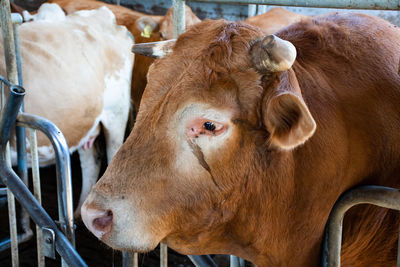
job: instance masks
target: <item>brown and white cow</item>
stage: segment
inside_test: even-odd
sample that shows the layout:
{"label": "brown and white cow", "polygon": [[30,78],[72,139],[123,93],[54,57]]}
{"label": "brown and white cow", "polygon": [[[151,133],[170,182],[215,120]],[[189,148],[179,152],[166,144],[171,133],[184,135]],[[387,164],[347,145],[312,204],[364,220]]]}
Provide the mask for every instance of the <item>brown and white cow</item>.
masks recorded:
{"label": "brown and white cow", "polygon": [[[82,214],[85,224],[98,238],[115,249],[139,251],[149,251],[161,242],[184,254],[234,254],[249,260],[260,266],[319,266],[324,228],[333,204],[344,191],[359,184],[372,184],[399,187],[400,151],[400,77],[397,72],[400,53],[400,32],[395,26],[381,19],[365,15],[336,13],[325,16],[304,19],[273,35],[265,36],[262,30],[243,23],[207,20],[196,25],[179,37],[171,53],[153,64],[149,72],[149,82],[144,93],[134,129],[84,203]],[[364,206],[350,211],[345,220],[342,259],[343,266],[393,266],[396,258],[399,215],[393,211]]]}
{"label": "brown and white cow", "polygon": [[[20,28],[20,40],[24,86],[27,91],[25,99],[25,111],[49,119],[59,127],[66,138],[71,152],[78,151],[81,163],[83,180],[80,204],[82,203],[97,180],[100,172],[100,164],[96,150],[92,145],[94,140],[103,128],[105,136],[107,155],[109,162],[122,144],[130,106],[130,84],[133,56],[130,51],[133,43],[132,37],[125,27],[117,26],[112,12],[104,7],[97,10],[78,12],[67,17],[57,4],[44,4],[37,13],[39,20],[22,24]],[[38,135],[39,157],[41,165],[51,164],[54,160],[54,152],[48,139],[43,135]],[[5,75],[4,64],[0,64],[0,74]],[[3,52],[1,52],[1,61],[4,62]]]}
{"label": "brown and white cow", "polygon": [[[53,0],[50,2],[59,4],[68,15],[79,10],[88,10],[98,8],[102,6],[108,7],[114,14],[116,16],[117,24],[126,26],[129,31],[133,34],[136,43],[145,43],[171,39],[173,38],[173,8],[169,9],[165,16],[151,15],[135,11],[125,7],[111,4],[107,4],[103,2],[94,0]],[[153,63],[154,59],[140,55],[137,55],[135,59],[132,72],[131,95],[135,109],[138,110],[142,95],[147,83],[146,76],[150,65]],[[186,26],[188,27],[201,21],[192,11],[187,5],[185,10]],[[147,31],[144,35],[144,31]]]}

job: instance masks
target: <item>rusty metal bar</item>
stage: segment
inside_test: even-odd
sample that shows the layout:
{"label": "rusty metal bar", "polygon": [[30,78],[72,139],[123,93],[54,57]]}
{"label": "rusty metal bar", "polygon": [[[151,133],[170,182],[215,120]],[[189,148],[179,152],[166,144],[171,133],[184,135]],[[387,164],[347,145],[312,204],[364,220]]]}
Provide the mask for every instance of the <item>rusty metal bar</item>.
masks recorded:
{"label": "rusty metal bar", "polygon": [[316,8],[325,8],[348,9],[360,9],[383,10],[400,10],[400,0],[326,0],[322,1],[318,0],[189,0],[195,2],[219,3],[228,4],[239,4],[243,5],[254,4],[270,5],[281,6],[309,7]]}
{"label": "rusty metal bar", "polygon": [[370,204],[390,209],[400,210],[400,190],[381,186],[360,186],[344,193],[335,204],[332,210],[328,221],[324,239],[324,244],[322,262],[322,266],[327,267],[335,267],[340,266],[340,259],[342,236],[342,226],[345,213],[353,206],[361,204]]}

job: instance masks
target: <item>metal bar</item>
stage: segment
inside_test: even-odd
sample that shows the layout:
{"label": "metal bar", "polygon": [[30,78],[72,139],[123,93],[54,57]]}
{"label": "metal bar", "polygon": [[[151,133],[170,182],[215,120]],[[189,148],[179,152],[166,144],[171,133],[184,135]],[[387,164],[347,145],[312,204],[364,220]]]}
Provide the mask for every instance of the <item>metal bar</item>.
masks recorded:
{"label": "metal bar", "polygon": [[122,252],[122,266],[125,267],[138,267],[138,253],[128,252]]}
{"label": "metal bar", "polygon": [[[20,46],[19,39],[19,26],[23,21],[23,19],[21,15],[16,13],[12,13],[11,16],[13,24],[13,28],[14,44],[16,57],[17,73],[18,81],[18,85],[22,87],[23,86],[22,71],[22,63]],[[22,103],[22,109],[20,110],[24,111],[23,105]]]}
{"label": "metal bar", "polygon": [[0,177],[9,190],[11,190],[20,203],[25,207],[33,220],[38,226],[51,229],[55,232],[56,238],[56,249],[63,259],[71,266],[87,266],[68,240],[58,228],[54,222],[41,206],[19,178],[6,162],[6,145],[11,135],[12,128],[14,124],[25,92],[23,88],[16,86],[12,86],[10,95],[1,116],[0,125]]}
{"label": "metal bar", "polygon": [[[28,129],[29,134],[29,138],[31,159],[32,178],[33,184],[33,189],[35,197],[40,205],[42,204],[41,199],[41,189],[40,180],[39,165],[37,145],[37,139],[36,130]],[[37,224],[36,227],[37,250],[38,267],[45,267],[45,260],[43,250],[43,233],[41,228]]]}
{"label": "metal bar", "polygon": [[10,242],[11,244],[11,248],[12,266],[14,267],[18,267],[19,265],[18,241],[17,234],[17,225],[15,204],[15,200],[14,196],[10,190],[8,190],[7,193],[8,208],[9,220],[9,224],[11,240]]}
{"label": "metal bar", "polygon": [[4,51],[6,67],[7,77],[11,84],[18,84],[18,80],[17,67],[15,49],[14,42],[13,29],[10,12],[10,5],[8,0],[1,0],[0,7],[1,27],[2,31]]}
{"label": "metal bar", "polygon": [[172,0],[173,6],[173,16],[174,34],[174,38],[176,38],[182,33],[185,31],[185,20],[186,22],[185,15],[185,1],[183,0]]}
{"label": "metal bar", "polygon": [[400,210],[400,190],[381,186],[360,186],[344,193],[335,204],[330,214],[326,229],[324,240],[324,246],[322,260],[322,265],[329,267],[340,266],[340,257],[342,237],[342,224],[345,213],[352,207],[359,204],[370,204],[390,209]]}
{"label": "metal bar", "polygon": [[[10,138],[11,130],[15,123],[15,115],[14,118],[8,118],[8,114],[16,114],[18,113],[21,104],[25,93],[23,88],[15,87],[10,87],[10,95],[6,103],[3,102],[4,106],[2,109],[0,129],[5,129],[5,131],[0,134],[0,142],[5,151],[0,151],[0,153],[4,153],[4,165],[11,169],[11,162],[9,156],[9,146],[8,141]],[[11,252],[11,256],[12,266],[15,267],[19,266],[18,244],[16,212],[15,205],[15,199],[13,193],[9,190],[7,190],[8,211],[9,217],[10,239]],[[4,90],[1,94],[5,94]],[[8,131],[9,133],[5,132]],[[7,184],[6,182],[3,183]]]}
{"label": "metal bar", "polygon": [[306,7],[321,8],[326,8],[349,9],[361,9],[384,10],[400,10],[400,0],[335,0],[326,0],[322,1],[318,0],[191,0],[189,1],[198,2],[218,3],[231,4],[242,4],[240,5],[257,4],[284,6]]}
{"label": "metal bar", "polygon": [[[3,44],[6,67],[6,71],[8,80],[13,84],[17,84],[18,80],[17,75],[17,71],[15,51],[13,31],[12,29],[11,12],[9,0],[1,0],[0,5],[1,28],[2,30]],[[18,253],[18,241],[16,224],[15,200],[12,193],[8,192],[7,196],[9,212],[9,224],[10,230],[11,244],[12,266],[19,266]],[[9,145],[4,143],[5,149],[5,159],[9,165],[11,165]],[[4,112],[1,114],[4,115]],[[6,139],[7,141],[10,139]]]}
{"label": "metal bar", "polygon": [[166,244],[160,243],[160,267],[167,267],[168,265],[168,248]]}
{"label": "metal bar", "polygon": [[255,16],[257,13],[257,5],[251,4],[249,4],[248,7],[248,16],[249,18]]}
{"label": "metal bar", "polygon": [[34,129],[39,130],[45,134],[50,140],[55,151],[57,175],[57,188],[59,199],[59,219],[63,229],[65,232],[67,237],[71,242],[73,246],[75,246],[73,213],[72,186],[70,164],[70,157],[67,143],[61,131],[50,121],[44,118],[29,114],[23,113],[18,115],[17,121],[17,125]]}
{"label": "metal bar", "polygon": [[[26,146],[26,135],[25,128],[21,127],[16,127],[16,137],[17,159],[17,163],[18,175],[28,188],[29,187]],[[22,87],[22,70],[20,48],[19,44],[18,27],[22,22],[22,18],[20,14],[12,14],[13,30],[14,43],[16,59],[17,69],[18,85]],[[20,217],[21,227],[23,233],[18,236],[18,243],[26,242],[32,238],[33,232],[30,226],[30,220],[29,215],[26,210],[22,208],[20,213]],[[21,108],[21,112],[25,111],[24,110],[24,104],[22,101]]]}
{"label": "metal bar", "polygon": [[219,267],[209,255],[188,255],[189,258],[196,267]]}
{"label": "metal bar", "polygon": [[244,259],[238,257],[233,255],[230,255],[230,267],[243,267],[245,266]]}

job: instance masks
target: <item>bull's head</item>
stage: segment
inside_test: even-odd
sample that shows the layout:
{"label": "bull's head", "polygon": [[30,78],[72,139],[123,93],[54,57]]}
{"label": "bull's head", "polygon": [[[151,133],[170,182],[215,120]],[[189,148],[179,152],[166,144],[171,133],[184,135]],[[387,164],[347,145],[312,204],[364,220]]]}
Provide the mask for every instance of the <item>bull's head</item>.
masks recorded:
{"label": "bull's head", "polygon": [[[282,223],[292,193],[290,161],[292,150],[304,143],[315,132],[315,123],[303,99],[295,73],[291,68],[296,56],[296,50],[292,44],[272,35],[264,38],[259,30],[246,25],[221,21],[205,21],[194,27],[179,38],[174,46],[168,43],[168,48],[157,45],[158,57],[169,54],[151,65],[148,77],[149,82],[144,93],[136,123],[132,132],[86,200],[82,210],[82,217],[87,227],[101,240],[116,249],[143,251],[151,250],[160,242],[164,242],[178,251],[189,254],[205,254],[212,253],[235,254],[253,260],[258,258],[255,248],[266,247],[270,239],[279,240],[277,230],[286,227]],[[135,51],[153,51],[153,47],[134,47]]]}

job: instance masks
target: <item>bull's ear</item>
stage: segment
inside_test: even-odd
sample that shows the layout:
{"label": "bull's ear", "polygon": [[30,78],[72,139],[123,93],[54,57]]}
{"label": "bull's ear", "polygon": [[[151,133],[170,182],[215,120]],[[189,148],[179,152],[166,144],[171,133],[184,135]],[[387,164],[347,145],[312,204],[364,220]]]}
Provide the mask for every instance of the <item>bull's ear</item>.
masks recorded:
{"label": "bull's ear", "polygon": [[278,147],[284,150],[289,150],[293,149],[307,141],[314,133],[316,129],[316,124],[310,112],[301,95],[300,89],[296,80],[293,71],[284,75],[283,80],[275,92],[264,104],[263,120],[266,127],[270,134],[270,141],[271,145]]}

